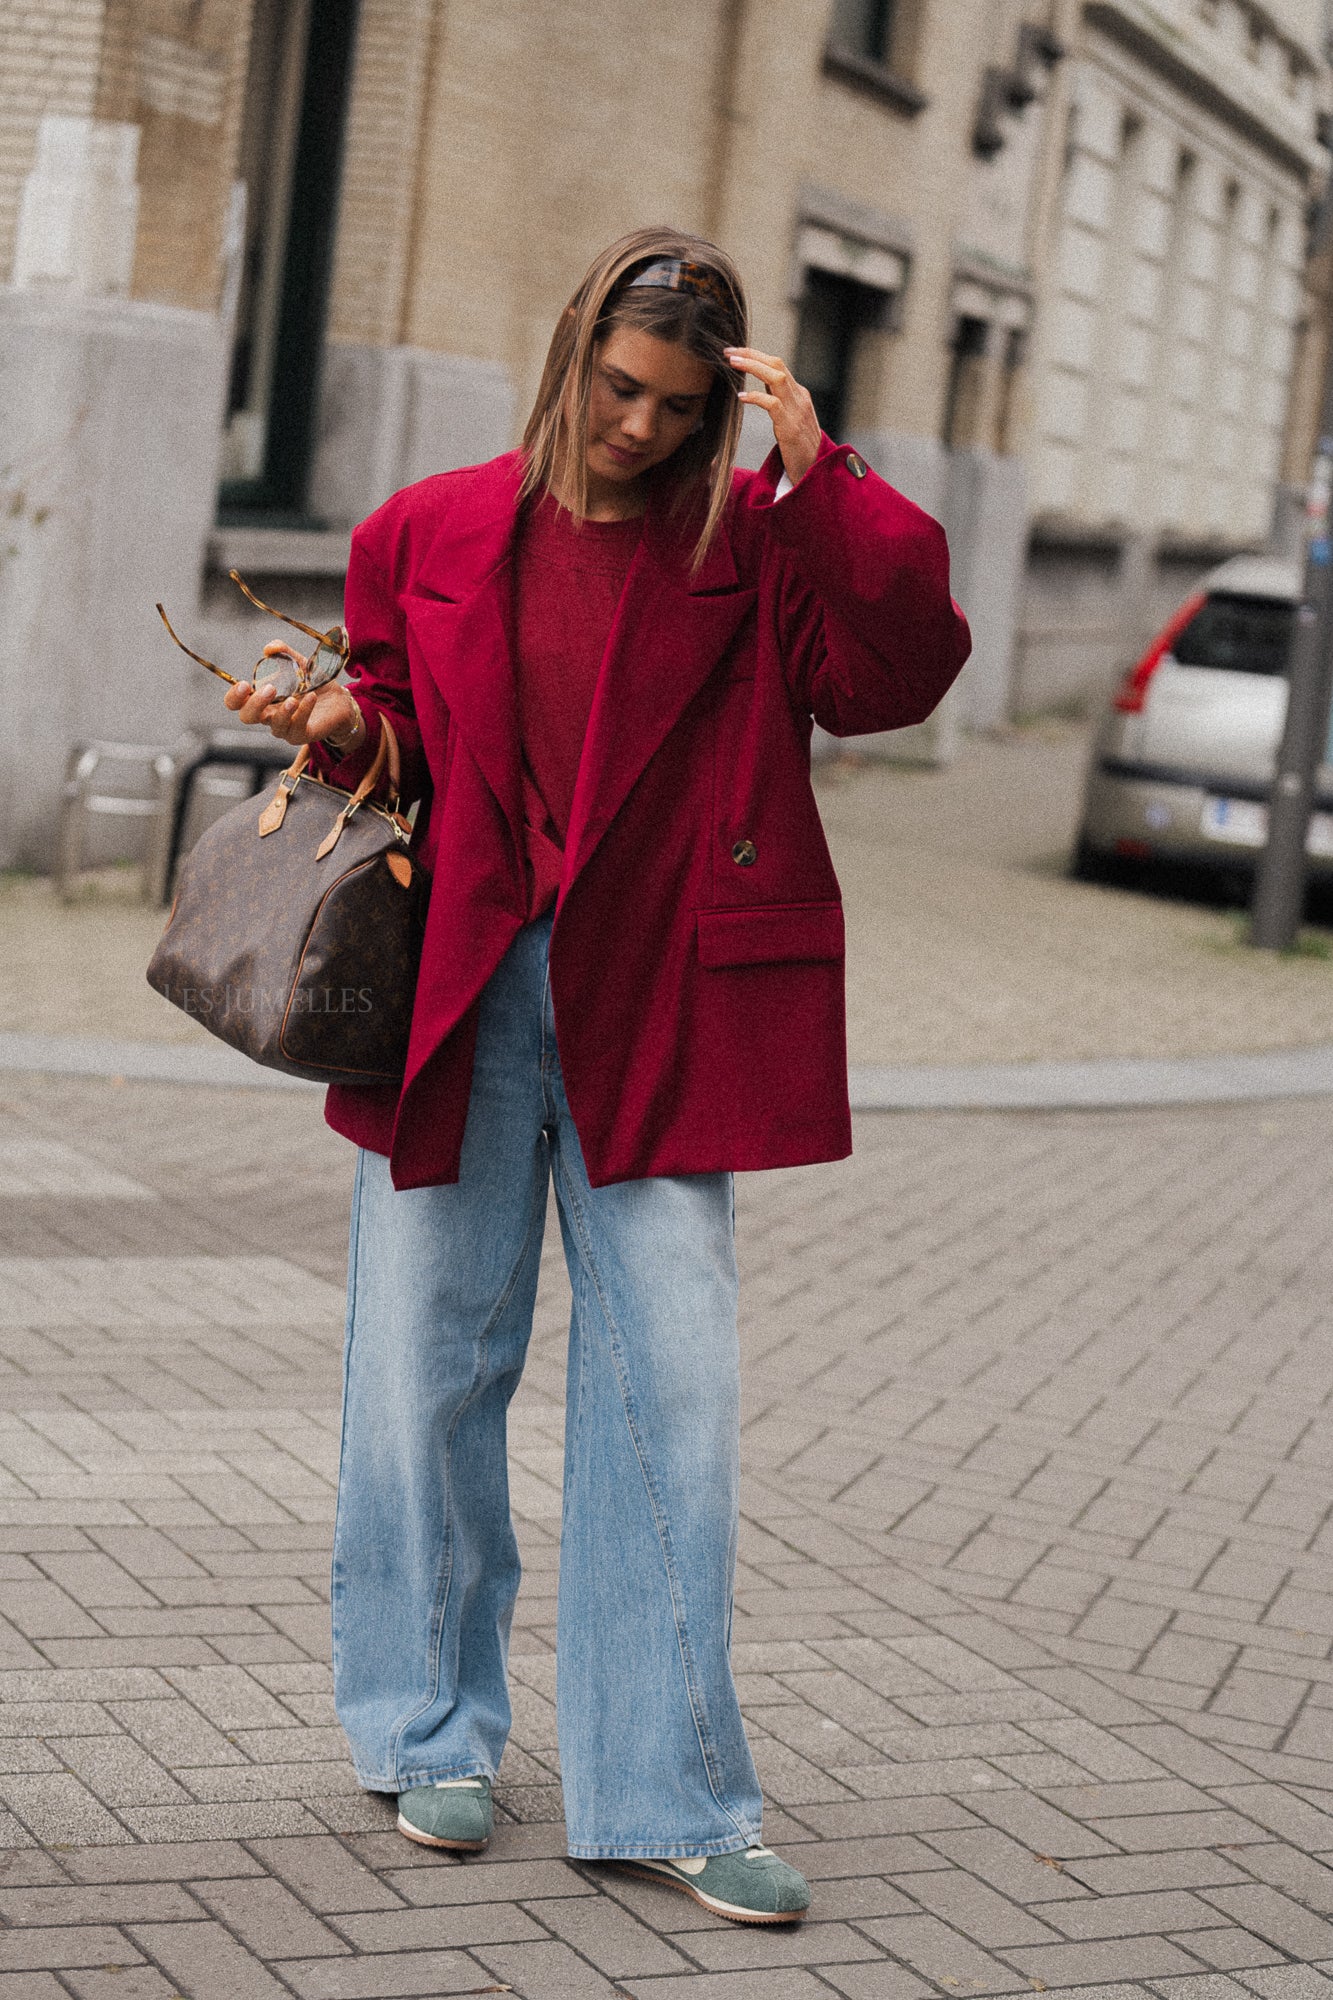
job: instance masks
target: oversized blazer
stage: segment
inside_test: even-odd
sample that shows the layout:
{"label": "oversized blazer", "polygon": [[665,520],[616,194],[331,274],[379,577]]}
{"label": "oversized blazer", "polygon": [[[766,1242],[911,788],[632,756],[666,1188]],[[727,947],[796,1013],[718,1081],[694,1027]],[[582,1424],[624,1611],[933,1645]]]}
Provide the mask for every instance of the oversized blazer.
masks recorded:
{"label": "oversized blazer", "polygon": [[[951,683],[970,649],[966,623],[949,596],[947,542],[938,524],[830,440],[797,488],[775,501],[783,467],[776,451],[759,473],[737,472],[726,515],[700,570],[689,574],[689,538],[661,504],[650,506],[604,656],[577,781],[550,946],[550,983],[565,1088],[593,1186],[638,1177],[777,1167],[840,1158],[851,1151],[845,1038],[844,915],[810,780],[811,718],[836,735],[882,731],[924,720]],[[415,843],[432,885],[408,1061],[402,1088],[332,1087],[326,1116],[337,1131],[388,1158],[399,1189],[457,1181],[469,1095],[480,993],[526,919],[523,787],[510,606],[521,454],[427,479],[398,493],[354,532],[344,612],[370,743],[332,770],[343,785],[359,778],[378,735],[377,712],[389,714],[404,750],[404,797],[420,800]]]}

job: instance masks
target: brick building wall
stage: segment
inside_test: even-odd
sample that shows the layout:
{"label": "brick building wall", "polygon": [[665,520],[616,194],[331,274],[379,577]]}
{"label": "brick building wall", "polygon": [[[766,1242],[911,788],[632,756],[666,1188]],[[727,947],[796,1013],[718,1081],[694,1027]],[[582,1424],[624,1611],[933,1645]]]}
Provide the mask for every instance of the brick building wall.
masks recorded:
{"label": "brick building wall", "polygon": [[432,56],[438,43],[436,0],[362,0],[344,153],[329,327],[330,339],[391,345],[403,339],[404,311],[414,239],[415,208],[422,169],[422,128]]}
{"label": "brick building wall", "polygon": [[221,249],[244,103],[252,0],[105,0],[106,15],[95,107],[97,117],[138,125],[140,204],[131,296],[206,310],[217,309],[222,280]]}
{"label": "brick building wall", "polygon": [[19,203],[24,182],[32,166],[39,121],[46,112],[89,116],[96,100],[105,0],[23,0],[0,9],[0,283],[7,277],[12,264]]}

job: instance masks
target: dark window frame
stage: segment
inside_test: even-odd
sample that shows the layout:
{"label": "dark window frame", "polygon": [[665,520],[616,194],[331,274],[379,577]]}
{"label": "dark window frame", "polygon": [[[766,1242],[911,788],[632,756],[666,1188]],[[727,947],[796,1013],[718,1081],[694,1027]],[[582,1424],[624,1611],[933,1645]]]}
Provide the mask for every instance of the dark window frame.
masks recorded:
{"label": "dark window frame", "polygon": [[305,507],[314,453],[324,341],[335,244],[340,179],[360,0],[318,0],[310,15],[265,442],[264,468],[258,478],[224,481],[218,496],[219,525],[313,526]]}
{"label": "dark window frame", "polygon": [[822,55],[823,74],[870,95],[905,117],[914,117],[927,107],[928,99],[905,75],[901,48],[911,22],[905,19],[913,12],[913,0],[835,0],[828,38]]}
{"label": "dark window frame", "polygon": [[[861,334],[890,326],[894,294],[861,283],[852,278],[811,265],[805,269],[798,311],[794,350],[796,371],[812,396],[822,429],[837,442],[845,442],[844,430],[857,344]],[[809,342],[823,334],[838,353],[834,381],[827,385],[817,378],[817,372],[810,364]],[[815,324],[822,311],[823,325]]]}

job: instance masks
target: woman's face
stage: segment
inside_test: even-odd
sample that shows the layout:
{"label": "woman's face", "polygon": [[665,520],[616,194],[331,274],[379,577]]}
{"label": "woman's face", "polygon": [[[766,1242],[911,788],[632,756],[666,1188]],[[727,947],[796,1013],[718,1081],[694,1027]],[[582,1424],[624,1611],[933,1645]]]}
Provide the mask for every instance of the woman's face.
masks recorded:
{"label": "woman's face", "polygon": [[622,326],[613,328],[595,349],[589,411],[587,461],[590,494],[599,488],[622,487],[670,457],[691,433],[703,415],[714,378],[713,368],[681,346],[641,330]]}

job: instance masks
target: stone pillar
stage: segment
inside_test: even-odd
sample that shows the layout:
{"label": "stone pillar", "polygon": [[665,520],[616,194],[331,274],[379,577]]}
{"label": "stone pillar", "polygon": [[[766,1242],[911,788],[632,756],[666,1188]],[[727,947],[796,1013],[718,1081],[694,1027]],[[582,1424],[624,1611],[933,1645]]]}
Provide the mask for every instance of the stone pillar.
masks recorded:
{"label": "stone pillar", "polygon": [[192,709],[190,676],[201,674],[170,646],[153,609],[161,598],[188,638],[214,502],[228,342],[215,315],[130,301],[82,298],[68,291],[0,289],[0,716],[0,866],[50,867],[64,760],[72,742],[95,737],[171,745]]}
{"label": "stone pillar", "polygon": [[514,444],[515,392],[507,371],[499,363],[401,346],[381,347],[359,342],[330,341],[326,347],[317,445],[310,492],[311,511],[334,527],[352,526],[404,485],[428,475],[486,461]]}
{"label": "stone pillar", "polygon": [[1015,643],[1027,544],[1027,485],[1025,461],[981,448],[951,452],[943,515],[950,542],[953,593],[968,615],[974,647],[954,692],[961,724],[972,730],[993,729],[1010,718]]}

